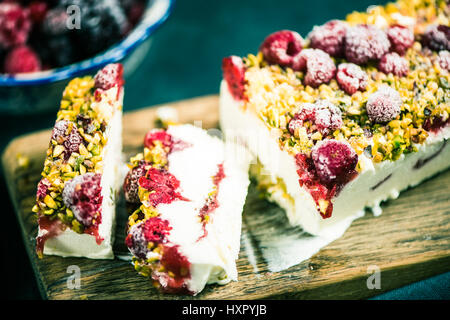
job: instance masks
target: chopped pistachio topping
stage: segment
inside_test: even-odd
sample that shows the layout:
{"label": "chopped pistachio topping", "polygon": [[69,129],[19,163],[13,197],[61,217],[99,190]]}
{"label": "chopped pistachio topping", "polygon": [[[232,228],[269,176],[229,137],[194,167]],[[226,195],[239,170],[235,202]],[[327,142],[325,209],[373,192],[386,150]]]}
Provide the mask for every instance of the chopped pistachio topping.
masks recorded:
{"label": "chopped pistachio topping", "polygon": [[[52,138],[47,151],[41,176],[49,182],[49,186],[45,196],[42,200],[38,198],[32,212],[47,215],[51,219],[58,219],[77,233],[85,232],[83,224],[76,220],[71,210],[66,207],[62,199],[62,194],[65,183],[77,176],[90,172],[102,173],[102,152],[107,140],[105,136],[106,123],[91,106],[96,102],[94,80],[91,76],[82,77],[71,80],[63,92],[63,96],[57,116],[57,122],[62,121],[67,125],[62,133],[63,137]],[[71,133],[76,133],[79,139],[75,145],[79,144],[78,150],[68,149],[67,145],[71,143],[69,137]],[[109,91],[101,93],[101,99],[108,98]],[[110,107],[112,113],[116,111]]]}

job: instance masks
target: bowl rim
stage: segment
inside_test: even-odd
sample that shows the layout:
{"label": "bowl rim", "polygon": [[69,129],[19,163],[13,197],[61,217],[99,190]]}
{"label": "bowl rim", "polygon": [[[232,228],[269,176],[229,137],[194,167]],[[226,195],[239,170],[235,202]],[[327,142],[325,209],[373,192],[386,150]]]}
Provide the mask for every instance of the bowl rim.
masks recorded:
{"label": "bowl rim", "polygon": [[64,80],[82,75],[98,69],[110,63],[114,63],[120,61],[143,42],[162,25],[173,11],[175,0],[149,0],[147,7],[140,21],[126,37],[105,51],[92,57],[69,65],[54,69],[44,71],[14,75],[0,74],[0,87],[10,87],[29,86],[46,84]]}

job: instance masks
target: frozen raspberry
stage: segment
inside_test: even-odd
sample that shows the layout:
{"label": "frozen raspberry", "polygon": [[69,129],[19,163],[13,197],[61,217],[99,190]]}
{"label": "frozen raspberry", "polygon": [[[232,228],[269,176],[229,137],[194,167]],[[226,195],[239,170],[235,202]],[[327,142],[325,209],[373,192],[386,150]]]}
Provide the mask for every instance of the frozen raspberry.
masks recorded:
{"label": "frozen raspberry", "polygon": [[349,61],[360,65],[372,60],[380,59],[385,53],[389,51],[390,43],[385,32],[372,25],[360,25],[348,28],[345,38],[345,53],[346,57]]}
{"label": "frozen raspberry", "polygon": [[223,75],[225,80],[232,95],[236,100],[243,100],[245,93],[245,67],[243,62],[241,58],[236,56],[230,56],[223,59],[222,64]]}
{"label": "frozen raspberry", "polygon": [[139,203],[140,201],[138,194],[139,183],[138,182],[141,177],[145,175],[147,171],[145,167],[149,165],[149,162],[141,161],[138,166],[135,167],[129,171],[124,181],[123,188],[126,201],[133,203]]}
{"label": "frozen raspberry", "polygon": [[181,194],[176,191],[181,183],[172,174],[167,171],[163,169],[159,169],[151,167],[147,172],[145,176],[141,177],[138,181],[141,187],[150,191],[156,191],[149,194],[149,200],[152,205],[156,207],[159,203],[170,203],[176,199],[183,200],[188,200],[181,196]]}
{"label": "frozen raspberry", "polygon": [[107,90],[117,85],[119,88],[123,86],[124,82],[123,77],[123,68],[122,64],[109,64],[97,72],[94,79],[95,81],[95,87],[98,89]]}
{"label": "frozen raspberry", "polygon": [[304,70],[306,67],[306,75],[304,79],[304,84],[313,87],[318,87],[320,84],[327,83],[335,76],[336,71],[336,67],[333,61],[329,55],[325,52],[319,49],[304,49],[300,54],[296,56],[293,62],[293,70]]}
{"label": "frozen raspberry", "polygon": [[[68,160],[73,152],[79,152],[79,147],[81,143],[84,143],[84,140],[80,134],[75,124],[70,122],[66,120],[62,120],[57,122],[56,122],[52,132],[52,140],[54,140],[59,144],[63,145],[65,149],[64,156],[65,160]],[[69,127],[72,129],[68,132]]]}
{"label": "frozen raspberry", "polygon": [[391,50],[399,54],[400,55],[404,55],[407,50],[408,49],[413,46],[414,42],[414,33],[408,28],[404,26],[398,25],[392,25],[387,31],[387,35],[391,45]]}
{"label": "frozen raspberry", "polygon": [[387,86],[383,86],[370,96],[366,104],[366,108],[369,118],[372,122],[379,123],[384,123],[394,119],[398,116],[401,110],[402,100],[399,93],[394,89]]}
{"label": "frozen raspberry", "polygon": [[68,129],[70,122],[66,120],[63,120],[56,122],[53,129],[51,139],[56,141],[57,143],[62,144],[65,138],[67,129]]}
{"label": "frozen raspberry", "polygon": [[396,76],[402,77],[407,75],[409,70],[409,65],[408,61],[404,58],[400,56],[395,52],[391,52],[393,53],[388,53],[383,56],[380,61],[378,66],[379,70],[387,74],[391,73]]}
{"label": "frozen raspberry", "polygon": [[75,126],[70,133],[66,138],[64,141],[63,145],[65,148],[65,159],[67,160],[73,152],[79,152],[79,147],[84,141],[84,140],[76,128]]}
{"label": "frozen raspberry", "polygon": [[34,72],[41,70],[41,63],[38,56],[36,54],[32,49],[24,45],[17,47],[10,51],[5,58],[4,67],[4,71],[9,74],[25,73]]}
{"label": "frozen raspberry", "polygon": [[23,8],[17,3],[0,3],[0,45],[4,48],[9,48],[26,43],[31,27],[31,22],[29,17],[29,13],[27,9]]}
{"label": "frozen raspberry", "polygon": [[315,120],[315,111],[316,107],[314,104],[310,103],[304,103],[301,108],[299,112],[297,112],[291,120],[288,125],[288,129],[293,136],[295,131],[298,128],[302,127],[303,125],[306,121],[310,121],[314,122]]}
{"label": "frozen raspberry", "polygon": [[316,108],[315,113],[315,123],[319,131],[324,135],[328,135],[332,131],[339,129],[343,123],[342,118],[342,114],[340,109],[332,103],[326,100],[320,100],[315,103]]}
{"label": "frozen raspberry", "polygon": [[48,5],[46,2],[42,1],[34,1],[29,4],[28,8],[30,13],[30,16],[33,22],[38,24],[42,22],[44,19],[46,15],[48,9]]}
{"label": "frozen raspberry", "polygon": [[100,219],[99,214],[100,214],[102,199],[100,181],[101,183],[101,175],[97,173],[85,173],[87,174],[77,176],[65,184],[63,191],[63,200],[66,207],[72,210],[74,217],[86,227],[88,227],[92,225],[94,218],[98,224]]}
{"label": "frozen raspberry", "polygon": [[423,43],[428,47],[433,50],[437,51],[446,50],[450,51],[450,27],[443,25],[430,25],[426,30],[423,36]]}
{"label": "frozen raspberry", "polygon": [[445,70],[450,71],[450,52],[445,50],[439,52],[438,61],[439,64],[442,69]]}
{"label": "frozen raspberry", "polygon": [[154,142],[156,141],[160,141],[161,142],[163,146],[171,148],[173,144],[172,136],[165,131],[166,130],[158,129],[155,129],[148,131],[144,139],[144,146],[148,148],[151,148],[155,146]]}
{"label": "frozen raspberry", "polygon": [[347,143],[335,140],[326,139],[318,143],[313,147],[311,155],[317,175],[322,183],[328,186],[335,184],[345,184],[352,175],[354,174],[355,168],[358,162],[358,156],[351,146]]}
{"label": "frozen raspberry", "polygon": [[138,258],[145,259],[146,255],[148,251],[148,243],[152,242],[155,244],[166,243],[167,237],[170,233],[171,228],[168,221],[162,219],[158,217],[152,217],[137,225],[132,227],[128,235],[125,240],[127,246],[132,254]]}
{"label": "frozen raspberry", "polygon": [[295,114],[293,118],[289,123],[288,127],[291,134],[294,134],[296,128],[303,126],[306,121],[311,121],[313,125],[311,128],[311,131],[318,130],[324,135],[328,135],[332,131],[340,128],[343,124],[341,110],[329,101],[324,100],[320,100],[313,104],[307,103],[303,104],[302,108],[299,112]]}
{"label": "frozen raspberry", "polygon": [[303,38],[296,32],[287,30],[283,30],[271,34],[266,38],[260,47],[260,50],[268,63],[273,64],[277,64],[281,66],[291,66],[294,57],[302,50],[304,43]]}
{"label": "frozen raspberry", "polygon": [[343,56],[344,52],[344,41],[347,28],[347,24],[339,20],[332,20],[321,26],[315,27],[311,32],[308,37],[310,41],[310,47],[317,49],[320,49],[332,56],[339,57]]}
{"label": "frozen raspberry", "polygon": [[36,199],[42,201],[48,193],[48,190],[51,185],[47,178],[42,178],[38,184],[36,196]]}
{"label": "frozen raspberry", "polygon": [[357,65],[352,63],[343,63],[338,66],[338,70],[336,76],[337,81],[341,89],[345,91],[347,94],[352,95],[358,90],[363,91],[365,90],[367,85],[368,77],[365,71]]}

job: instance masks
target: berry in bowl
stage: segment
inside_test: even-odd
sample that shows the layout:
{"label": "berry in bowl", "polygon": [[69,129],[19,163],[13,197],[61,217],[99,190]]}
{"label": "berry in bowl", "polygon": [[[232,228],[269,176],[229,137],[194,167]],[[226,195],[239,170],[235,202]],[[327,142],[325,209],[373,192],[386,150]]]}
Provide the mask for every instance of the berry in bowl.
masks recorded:
{"label": "berry in bowl", "polygon": [[174,0],[0,0],[0,114],[21,114],[39,113],[52,110],[57,108],[61,92],[71,78],[93,73],[102,67],[110,63],[120,62],[124,65],[125,77],[133,72],[148,52],[151,42],[150,36],[167,18],[173,8]]}

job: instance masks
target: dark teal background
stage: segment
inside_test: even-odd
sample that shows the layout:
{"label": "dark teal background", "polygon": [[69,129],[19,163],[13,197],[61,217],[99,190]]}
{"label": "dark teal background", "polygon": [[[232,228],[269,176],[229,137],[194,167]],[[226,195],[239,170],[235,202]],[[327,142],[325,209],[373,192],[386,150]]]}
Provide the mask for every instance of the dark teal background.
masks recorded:
{"label": "dark teal background", "polygon": [[[221,59],[229,54],[244,55],[248,53],[256,53],[260,44],[269,33],[282,29],[290,29],[298,31],[301,35],[306,36],[313,26],[335,18],[344,19],[346,14],[354,10],[365,10],[370,4],[383,4],[383,1],[369,0],[350,1],[286,0],[269,1],[219,0],[178,0],[171,17],[154,36],[151,50],[143,63],[127,82],[124,107],[125,111],[197,96],[217,93],[221,76]],[[3,177],[0,186],[1,211],[3,226],[1,271],[3,276],[2,294],[7,294],[6,299],[35,299],[39,297],[34,277],[25,252],[13,209],[10,203]],[[450,298],[450,273],[448,273],[380,296],[387,299],[428,298],[435,299]],[[8,142],[17,135],[53,126],[55,118],[56,106],[54,112],[38,116],[2,117],[0,132],[0,152]]]}

